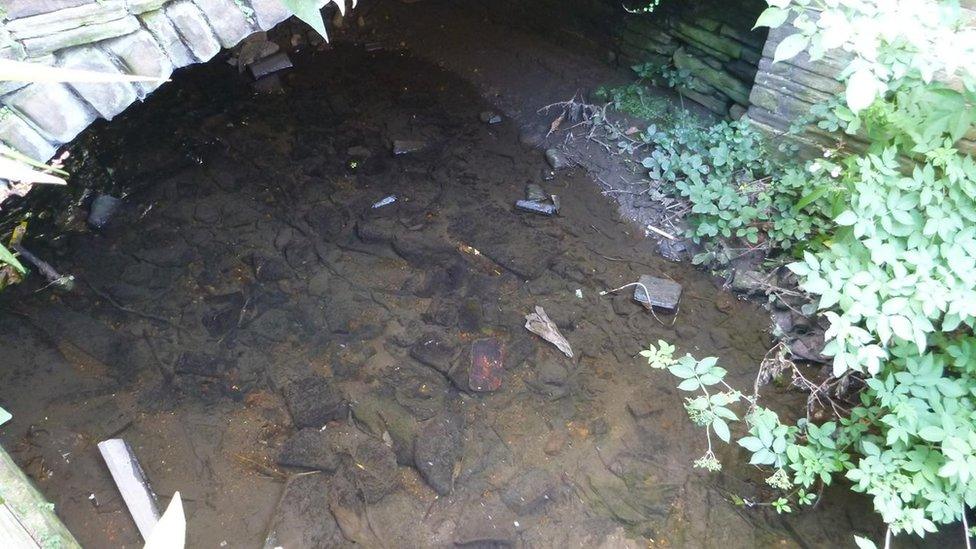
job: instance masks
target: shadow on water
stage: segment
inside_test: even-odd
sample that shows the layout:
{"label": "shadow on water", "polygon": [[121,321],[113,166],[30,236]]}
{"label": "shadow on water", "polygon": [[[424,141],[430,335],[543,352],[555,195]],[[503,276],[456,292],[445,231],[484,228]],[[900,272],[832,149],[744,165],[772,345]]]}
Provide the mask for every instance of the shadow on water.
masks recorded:
{"label": "shadow on water", "polygon": [[[470,87],[451,73],[404,55],[345,46],[316,56],[298,56],[279,94],[256,95],[235,69],[214,63],[183,72],[140,107],[88,134],[75,180],[126,193],[124,207],[107,228],[95,234],[68,220],[62,237],[33,246],[80,281],[74,294],[35,293],[36,281],[0,295],[0,403],[16,416],[2,439],[86,546],[137,546],[140,539],[93,445],[110,435],[128,439],[164,502],[178,489],[186,502],[191,546],[258,547],[271,529],[287,547],[436,545],[621,546],[624,533],[675,546],[823,546],[849,543],[851,531],[874,527],[866,502],[834,493],[814,511],[786,520],[764,509],[746,509],[729,504],[732,494],[758,500],[771,497],[761,478],[744,465],[711,475],[690,468],[705,440],[688,422],[672,379],[635,359],[641,347],[660,338],[677,343],[681,351],[721,356],[733,383],[747,388],[769,344],[766,313],[723,293],[705,273],[657,258],[583,174],[569,171],[543,183],[541,153],[521,146],[511,121],[489,126],[478,119],[486,107]],[[678,317],[661,314],[662,324],[625,295],[600,297],[597,292],[636,280],[642,273],[670,277],[685,287]],[[469,386],[471,342],[493,337],[505,346],[501,388],[478,393]],[[524,315],[542,305],[576,351],[571,360],[523,328]],[[547,218],[512,209],[532,182],[561,197],[561,215]],[[391,153],[395,140],[423,141],[423,150],[400,156]],[[371,205],[392,194],[396,202],[374,210]],[[727,448],[725,459],[732,464],[742,453]],[[773,395],[774,402],[803,396]]]}

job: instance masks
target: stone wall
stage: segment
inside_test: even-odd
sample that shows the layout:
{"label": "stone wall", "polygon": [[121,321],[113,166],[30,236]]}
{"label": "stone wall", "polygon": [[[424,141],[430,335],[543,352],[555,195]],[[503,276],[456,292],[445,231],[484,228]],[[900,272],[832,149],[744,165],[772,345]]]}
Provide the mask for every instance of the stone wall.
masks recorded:
{"label": "stone wall", "polygon": [[[849,54],[839,50],[829,52],[822,60],[811,61],[806,51],[789,60],[772,63],[776,46],[786,37],[798,31],[788,24],[770,30],[751,94],[748,115],[754,124],[771,135],[779,136],[785,134],[797,119],[808,114],[813,104],[825,102],[843,91],[843,85],[837,78],[850,60]],[[805,133],[793,137],[803,148],[807,156],[816,154],[818,146],[833,144],[837,137],[811,125]]]}
{"label": "stone wall", "polygon": [[[106,72],[168,77],[176,68],[210,59],[223,48],[232,47],[252,33],[270,28],[291,15],[278,0],[0,0],[5,20],[0,31],[0,58],[22,60],[49,65]],[[0,141],[37,160],[49,160],[60,146],[70,141],[97,118],[111,119],[135,101],[145,98],[159,83],[136,83],[82,84],[0,82]],[[4,196],[5,182],[0,181],[0,197]]]}
{"label": "stone wall", "polygon": [[766,36],[764,30],[751,30],[756,18],[766,4],[762,1],[745,0],[731,6],[727,3],[696,3],[696,9],[661,10],[652,14],[633,14],[626,17],[617,35],[617,47],[621,63],[630,66],[649,62],[660,65],[668,65],[688,72],[689,76],[679,90],[683,96],[700,104],[717,114],[739,116],[749,105],[751,87],[759,65]]}
{"label": "stone wall", "polygon": [[[787,133],[796,120],[807,115],[815,104],[825,102],[843,92],[844,88],[838,77],[851,60],[851,54],[840,50],[831,50],[820,60],[812,61],[806,51],[789,60],[772,63],[775,49],[783,39],[797,31],[792,25],[786,24],[769,32],[750,97],[749,117],[753,124],[776,138],[787,138],[799,145],[801,157],[820,156],[824,147],[835,147],[841,139],[846,147],[855,150],[863,150],[867,143],[862,136],[828,132],[813,125],[806,126],[802,132],[795,134]],[[958,145],[961,151],[971,154],[976,151],[976,133],[970,132]],[[971,20],[976,21],[976,0],[964,0],[961,4],[970,14]]]}

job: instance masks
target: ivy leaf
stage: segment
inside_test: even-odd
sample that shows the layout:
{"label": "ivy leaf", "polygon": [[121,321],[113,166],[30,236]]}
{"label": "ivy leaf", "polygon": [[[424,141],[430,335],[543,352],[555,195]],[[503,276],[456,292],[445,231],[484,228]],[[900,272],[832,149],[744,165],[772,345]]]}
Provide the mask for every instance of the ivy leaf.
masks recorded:
{"label": "ivy leaf", "polygon": [[789,11],[775,6],[770,6],[760,14],[753,28],[764,27],[775,28],[781,26],[787,19],[789,15]]}
{"label": "ivy leaf", "polygon": [[328,42],[328,36],[320,11],[315,0],[281,0],[283,5],[296,16],[310,26]]}
{"label": "ivy leaf", "polygon": [[773,63],[791,59],[804,50],[809,44],[809,38],[800,33],[789,35],[779,43],[775,49]]}
{"label": "ivy leaf", "polygon": [[854,72],[847,82],[847,86],[845,94],[848,107],[855,113],[860,111],[870,106],[879,95],[882,87],[882,83],[877,78],[870,70],[863,68]]}
{"label": "ivy leaf", "polygon": [[855,535],[854,539],[858,549],[877,549],[876,544],[872,541],[864,537]]}

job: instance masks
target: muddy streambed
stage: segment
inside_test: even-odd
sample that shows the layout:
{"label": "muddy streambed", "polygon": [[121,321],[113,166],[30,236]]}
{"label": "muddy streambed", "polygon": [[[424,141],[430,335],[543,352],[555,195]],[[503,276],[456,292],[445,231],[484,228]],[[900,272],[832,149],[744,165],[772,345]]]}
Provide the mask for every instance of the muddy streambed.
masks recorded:
{"label": "muddy streambed", "polygon": [[[182,72],[148,101],[85,137],[87,156],[76,169],[78,180],[127,193],[123,208],[103,231],[70,230],[52,242],[33,242],[36,250],[79,281],[74,293],[37,292],[39,280],[0,295],[0,405],[15,414],[1,441],[52,502],[72,532],[87,547],[139,547],[140,540],[94,444],[120,436],[133,446],[163,504],[178,490],[185,500],[191,547],[260,547],[271,530],[285,547],[381,546],[623,546],[629,537],[639,546],[823,546],[849,543],[851,532],[873,528],[866,501],[831,493],[814,511],[788,518],[731,504],[732,496],[768,498],[761,476],[732,460],[741,452],[723,447],[730,468],[711,475],[690,468],[704,450],[704,438],[687,421],[672,379],[634,358],[642,346],[661,337],[696,355],[720,355],[733,383],[747,388],[769,343],[767,314],[722,292],[705,273],[658,258],[583,173],[570,171],[545,182],[543,154],[520,144],[515,123],[484,124],[478,114],[490,108],[457,76],[404,54],[344,46],[321,54],[295,56],[296,68],[282,78],[282,94],[256,94],[235,69],[217,62]],[[673,278],[685,287],[679,313],[655,318],[625,295],[600,297],[597,292],[636,280],[642,273]],[[505,344],[501,387],[492,392],[474,392],[467,382],[472,341],[492,337]],[[572,360],[523,328],[524,315],[542,305],[576,351]],[[512,209],[532,182],[561,197],[561,215],[549,218]],[[397,157],[391,153],[394,140],[423,141],[423,149]],[[397,202],[375,210],[370,205],[391,194]],[[772,402],[803,397],[774,394]]]}

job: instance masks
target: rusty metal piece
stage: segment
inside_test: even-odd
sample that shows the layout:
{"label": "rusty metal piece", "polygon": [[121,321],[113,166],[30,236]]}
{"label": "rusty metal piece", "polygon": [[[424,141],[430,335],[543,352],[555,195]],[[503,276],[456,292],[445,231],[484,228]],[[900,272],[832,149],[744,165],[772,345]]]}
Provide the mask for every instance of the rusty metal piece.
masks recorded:
{"label": "rusty metal piece", "polygon": [[505,351],[503,343],[497,338],[484,338],[473,341],[471,347],[471,361],[469,373],[469,386],[473,391],[488,392],[498,390],[502,383],[503,364]]}

